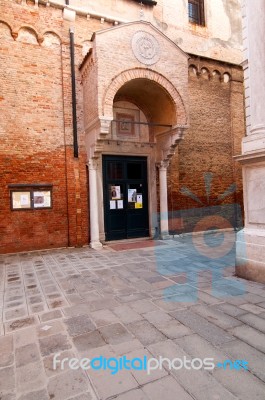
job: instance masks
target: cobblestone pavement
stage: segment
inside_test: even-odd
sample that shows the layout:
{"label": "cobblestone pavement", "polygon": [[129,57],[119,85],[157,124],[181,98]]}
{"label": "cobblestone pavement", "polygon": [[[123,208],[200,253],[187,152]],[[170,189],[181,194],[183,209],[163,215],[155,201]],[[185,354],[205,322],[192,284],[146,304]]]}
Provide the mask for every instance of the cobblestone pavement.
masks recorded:
{"label": "cobblestone pavement", "polygon": [[[241,280],[233,276],[234,255],[232,251],[222,252],[217,238],[209,236],[208,248],[212,248],[218,256],[205,255],[205,247],[199,239],[196,245],[186,238],[157,242],[155,247],[123,251],[115,251],[109,247],[97,252],[88,248],[51,250],[0,256],[0,305],[1,313],[0,336],[0,400],[7,400],[63,400],[72,399],[79,400],[115,398],[119,400],[184,400],[265,399],[265,285]],[[247,360],[249,370],[233,370],[217,367],[212,370],[172,369],[165,363],[163,369],[154,371],[149,375],[144,371],[121,371],[114,375],[108,370],[72,370],[67,363],[64,368],[53,369],[53,355],[60,352],[59,358],[70,357],[118,357],[125,355],[131,359],[135,357],[202,358],[213,358],[216,363],[228,360]]]}

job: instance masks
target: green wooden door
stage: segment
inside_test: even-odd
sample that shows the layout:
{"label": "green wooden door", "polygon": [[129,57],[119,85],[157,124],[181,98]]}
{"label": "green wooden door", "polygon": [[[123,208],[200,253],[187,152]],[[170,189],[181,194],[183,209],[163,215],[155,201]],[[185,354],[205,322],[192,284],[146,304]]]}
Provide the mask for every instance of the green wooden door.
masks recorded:
{"label": "green wooden door", "polygon": [[106,240],[114,240],[130,238],[144,237],[149,236],[148,201],[147,168],[147,159],[144,157],[131,157],[109,156],[103,156],[103,171],[104,193],[104,212]]}

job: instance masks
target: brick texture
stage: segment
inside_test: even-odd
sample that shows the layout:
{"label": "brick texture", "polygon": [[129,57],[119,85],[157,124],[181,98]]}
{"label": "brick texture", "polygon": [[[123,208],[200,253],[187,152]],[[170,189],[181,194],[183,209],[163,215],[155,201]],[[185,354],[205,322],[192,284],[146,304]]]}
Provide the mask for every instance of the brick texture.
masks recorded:
{"label": "brick texture", "polygon": [[[86,154],[82,141],[82,118],[81,87],[77,78],[78,122],[80,153],[79,160],[73,158],[71,91],[68,23],[64,23],[58,11],[53,9],[22,7],[12,2],[1,1],[0,6],[7,23],[0,23],[1,49],[1,70],[0,74],[1,84],[1,113],[0,130],[1,134],[0,151],[1,189],[0,194],[1,208],[0,231],[0,253],[66,246],[78,246],[88,243],[88,220]],[[53,209],[10,211],[10,192],[8,184],[52,184]]]}
{"label": "brick texture", "polygon": [[[97,35],[93,45],[92,33],[103,28],[100,20],[77,15],[75,26],[75,55],[79,158],[73,158],[72,109],[69,35],[70,22],[63,20],[61,9],[42,5],[35,7],[32,1],[10,1],[0,0],[1,19],[0,26],[0,53],[1,71],[0,108],[1,112],[0,127],[0,252],[5,253],[65,246],[81,246],[89,243],[87,148],[85,133],[86,126],[99,115],[111,115],[113,98],[120,86],[131,78],[147,78],[166,88],[176,102],[178,111],[177,123],[185,123],[187,116],[176,93],[190,106],[190,128],[172,160],[168,173],[169,211],[197,207],[196,202],[180,194],[181,187],[186,186],[204,202],[206,201],[203,174],[208,171],[215,173],[210,200],[214,201],[231,183],[237,182],[237,193],[224,199],[224,203],[242,203],[241,169],[233,162],[233,155],[240,153],[240,140],[244,133],[243,96],[242,73],[239,67],[192,56],[190,62],[189,87],[187,87],[187,59],[180,54],[176,59],[173,50],[174,44],[165,38],[162,49],[169,62],[153,65],[154,75],[134,59],[130,48],[130,38],[134,28],[133,23],[123,28],[123,47],[119,47],[121,35],[119,28]],[[53,205],[51,209],[14,211],[10,209],[10,184],[41,184],[52,184]],[[96,42],[97,50],[91,58],[88,75],[78,69],[88,48],[92,48]],[[165,123],[167,110],[162,110],[158,101],[156,112],[159,117],[157,122]],[[222,80],[225,71],[231,78],[227,84]],[[116,50],[116,59],[112,58],[111,42]],[[180,231],[171,220],[171,231]],[[111,23],[105,21],[104,28],[112,27]],[[91,90],[91,82],[99,81]],[[203,73],[202,68],[207,68],[209,72]],[[121,81],[114,80],[119,74]],[[153,35],[152,28],[146,27]]]}
{"label": "brick texture", "polygon": [[[168,171],[169,199],[168,198],[169,208],[172,217],[170,227],[172,233],[179,233],[192,230],[192,226],[184,226],[182,221],[174,217],[179,210],[186,210],[192,208],[231,204],[238,204],[241,208],[243,219],[242,179],[240,166],[234,161],[233,156],[240,154],[241,142],[244,132],[243,87],[243,73],[240,67],[201,58],[191,56],[189,71],[189,95],[190,117],[190,127],[186,133],[184,139],[180,144],[177,153],[173,158]],[[206,173],[212,173],[211,191],[208,199],[206,191],[204,178]],[[182,190],[185,186],[200,199],[201,204],[188,196],[182,194]],[[236,184],[236,191],[222,199],[218,199],[232,184]],[[228,74],[229,82],[224,82],[224,74]]]}

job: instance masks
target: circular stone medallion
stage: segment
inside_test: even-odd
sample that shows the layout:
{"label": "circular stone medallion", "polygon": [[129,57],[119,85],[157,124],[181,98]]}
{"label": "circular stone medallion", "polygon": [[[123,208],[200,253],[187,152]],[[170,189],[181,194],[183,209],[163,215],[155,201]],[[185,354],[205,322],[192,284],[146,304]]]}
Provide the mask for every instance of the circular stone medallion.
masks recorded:
{"label": "circular stone medallion", "polygon": [[143,64],[150,65],[155,64],[159,60],[160,56],[160,47],[158,42],[155,37],[148,33],[143,31],[138,31],[133,35],[132,42],[132,50],[136,58]]}

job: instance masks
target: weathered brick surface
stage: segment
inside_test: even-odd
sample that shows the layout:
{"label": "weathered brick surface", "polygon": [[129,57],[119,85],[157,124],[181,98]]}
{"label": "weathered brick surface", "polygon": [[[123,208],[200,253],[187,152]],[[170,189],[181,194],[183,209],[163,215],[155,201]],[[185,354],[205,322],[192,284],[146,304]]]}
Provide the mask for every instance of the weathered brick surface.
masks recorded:
{"label": "weathered brick surface", "polygon": [[[70,23],[62,18],[62,9],[41,5],[34,7],[34,1],[10,1],[0,0],[1,19],[0,28],[0,60],[1,64],[0,79],[1,83],[0,98],[1,115],[0,124],[0,253],[66,246],[79,246],[89,243],[87,156],[85,146],[85,127],[99,114],[108,115],[112,106],[113,98],[120,85],[130,79],[146,77],[165,87],[170,94],[173,87],[161,77],[166,75],[190,108],[190,128],[172,161],[168,174],[169,210],[176,210],[196,207],[196,203],[180,194],[180,188],[187,185],[204,203],[205,193],[203,174],[209,171],[214,173],[211,201],[215,200],[231,183],[238,183],[237,193],[225,199],[224,203],[242,203],[241,170],[233,161],[232,156],[240,152],[240,141],[244,131],[243,118],[243,89],[241,73],[238,67],[203,59],[195,58],[189,61],[200,71],[203,66],[208,68],[211,74],[214,70],[228,73],[233,77],[229,83],[220,82],[218,75],[208,80],[204,73],[197,77],[189,76],[189,91],[186,87],[187,69],[181,54],[176,60],[173,50],[174,44],[165,39],[162,48],[168,59],[168,63],[159,63],[151,68],[143,68],[133,57],[130,47],[130,38],[134,28],[129,24],[123,31],[123,46],[119,47],[121,36],[119,28],[98,36],[97,43],[99,54],[94,54],[90,74],[86,79],[87,90],[83,99],[83,85],[80,72],[78,68],[88,48],[92,47],[91,39],[93,32],[113,26],[108,21],[102,24],[100,20],[77,15],[75,26],[75,50],[79,159],[73,158],[72,111],[69,37]],[[53,209],[10,211],[10,184],[34,184],[53,184]],[[157,122],[165,122],[166,111],[157,101]],[[152,22],[159,27],[161,4],[157,4]],[[177,31],[169,20],[169,30],[165,32],[172,40]],[[178,102],[178,123],[185,121],[184,111]],[[113,58],[109,42],[114,43],[117,57]],[[239,51],[230,48],[229,53],[237,59]],[[97,78],[101,86],[94,85],[94,93],[90,85]],[[147,69],[156,71],[157,75],[146,75]],[[134,13],[140,8],[135,4],[131,7]],[[128,8],[122,8],[124,15],[128,17]],[[171,224],[172,231],[178,231],[175,226]],[[115,79],[120,72],[120,81]],[[130,68],[132,73],[125,72]],[[147,25],[146,30],[152,31]]]}
{"label": "weathered brick surface", "polygon": [[[73,152],[70,65],[68,35],[69,24],[62,20],[59,10],[54,9],[23,7],[13,2],[8,3],[0,1],[1,14],[5,16],[6,24],[0,23],[1,49],[1,63],[4,67],[0,71],[1,87],[1,112],[0,131],[1,135],[0,152],[1,186],[0,196],[2,217],[0,221],[0,252],[7,252],[86,244],[88,239],[87,186],[86,156],[82,146],[82,103],[78,102],[78,120],[80,153],[79,160],[73,158]],[[10,211],[10,196],[8,184],[34,184],[52,184],[52,192],[53,208],[48,210]],[[81,87],[77,79],[77,95],[80,100]]]}
{"label": "weathered brick surface", "polygon": [[[239,204],[243,213],[242,186],[241,167],[233,160],[233,156],[240,154],[241,139],[244,135],[244,123],[242,71],[240,67],[192,56],[190,60],[189,81],[190,126],[173,159],[168,171],[169,209],[173,214],[170,226],[173,232],[191,231],[192,225],[185,225],[185,221],[174,218],[174,212],[192,208],[213,206],[231,204]],[[205,174],[209,172],[213,174],[209,199],[207,197],[204,178]],[[181,189],[186,187],[200,199],[201,204],[187,196],[181,194]],[[236,184],[237,190],[220,201],[216,200],[233,184]],[[223,79],[224,72],[230,75],[230,81],[225,83]]]}

